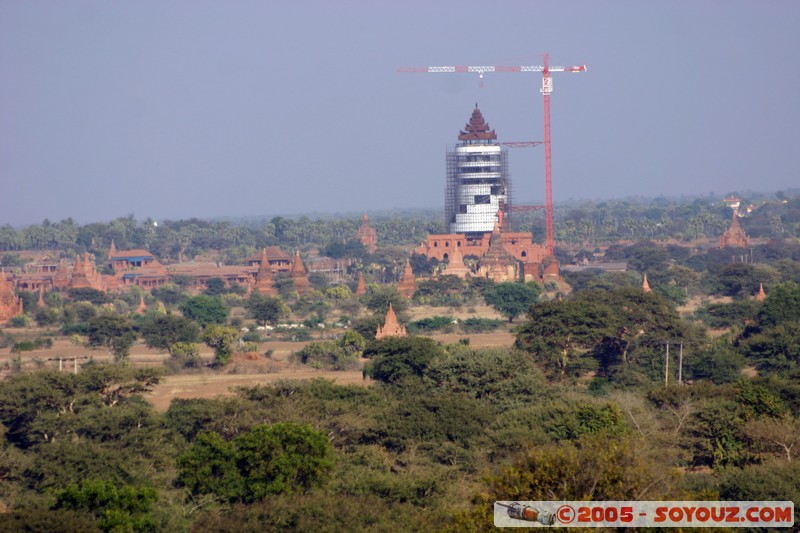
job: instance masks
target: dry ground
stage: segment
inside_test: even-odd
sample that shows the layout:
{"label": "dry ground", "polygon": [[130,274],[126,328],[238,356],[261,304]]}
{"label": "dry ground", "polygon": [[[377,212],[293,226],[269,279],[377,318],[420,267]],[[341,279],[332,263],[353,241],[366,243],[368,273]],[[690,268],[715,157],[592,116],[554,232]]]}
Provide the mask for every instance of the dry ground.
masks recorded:
{"label": "dry ground", "polygon": [[[338,371],[316,370],[290,361],[290,355],[305,346],[307,342],[268,341],[259,344],[259,352],[264,353],[271,349],[270,358],[255,354],[238,354],[223,371],[204,369],[197,372],[165,376],[146,398],[157,410],[166,410],[173,398],[209,398],[232,394],[235,388],[276,382],[282,380],[303,380],[321,378],[335,381],[340,384],[369,384],[363,378],[361,371]],[[66,338],[56,338],[52,348],[25,352],[20,356],[11,353],[9,348],[0,349],[0,378],[10,373],[16,358],[23,370],[32,370],[45,367],[55,369],[59,367],[59,358],[64,358],[62,371],[72,371],[74,362],[68,359],[79,357],[101,361],[111,361],[111,356],[104,350],[92,350],[82,346],[73,346]],[[470,338],[470,347],[511,347],[515,336],[505,326],[495,332],[476,334],[457,333],[431,335],[434,340],[444,343],[454,343],[463,338]],[[462,319],[473,317],[492,318],[502,318],[491,308],[484,306],[466,307],[460,308],[444,308],[416,307],[411,309],[412,320],[439,315],[447,315]],[[170,356],[162,351],[149,349],[141,341],[132,347],[130,361],[137,366],[159,366]],[[202,345],[201,357],[208,361],[213,360],[213,350]],[[41,335],[41,330],[7,330],[20,334]]]}

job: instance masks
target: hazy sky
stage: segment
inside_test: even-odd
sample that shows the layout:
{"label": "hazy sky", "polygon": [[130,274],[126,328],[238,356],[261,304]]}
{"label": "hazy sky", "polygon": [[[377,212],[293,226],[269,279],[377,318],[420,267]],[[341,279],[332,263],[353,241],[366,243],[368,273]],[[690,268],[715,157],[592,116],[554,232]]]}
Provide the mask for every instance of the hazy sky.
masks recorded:
{"label": "hazy sky", "polygon": [[[688,1],[335,1],[0,0],[0,224],[27,224],[73,217],[82,223],[107,220],[132,213],[139,219],[366,211],[414,207],[443,207],[446,146],[454,144],[476,101],[502,141],[542,140],[544,132],[540,74],[487,74],[482,88],[476,74],[400,74],[397,67],[463,64],[542,64],[542,54],[549,51],[552,65],[588,65],[586,74],[553,74],[552,114],[553,186],[556,203],[567,199],[722,193],[740,190],[771,191],[800,186],[800,1]],[[509,159],[517,204],[544,202],[543,148],[512,149]]]}

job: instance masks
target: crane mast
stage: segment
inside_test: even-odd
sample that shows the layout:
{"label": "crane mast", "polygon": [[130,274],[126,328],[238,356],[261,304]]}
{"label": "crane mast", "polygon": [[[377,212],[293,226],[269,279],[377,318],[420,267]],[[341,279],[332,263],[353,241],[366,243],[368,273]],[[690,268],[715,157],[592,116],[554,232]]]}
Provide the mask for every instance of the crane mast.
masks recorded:
{"label": "crane mast", "polygon": [[477,73],[482,78],[485,73],[500,72],[515,73],[542,72],[542,86],[540,90],[543,96],[544,104],[544,133],[545,165],[545,192],[546,246],[547,254],[551,256],[554,254],[552,182],[551,155],[550,98],[553,88],[551,72],[583,72],[587,70],[585,65],[565,67],[549,65],[549,54],[544,54],[544,65],[508,66],[494,66],[490,65],[474,66],[466,66],[462,65],[452,66],[404,67],[397,70],[402,73]]}

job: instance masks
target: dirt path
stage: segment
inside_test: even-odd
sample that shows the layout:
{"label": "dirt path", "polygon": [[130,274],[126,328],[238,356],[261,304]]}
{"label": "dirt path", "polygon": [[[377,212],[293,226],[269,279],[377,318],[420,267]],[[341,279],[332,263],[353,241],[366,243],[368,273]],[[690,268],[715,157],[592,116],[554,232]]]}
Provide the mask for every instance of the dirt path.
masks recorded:
{"label": "dirt path", "polygon": [[233,389],[237,387],[252,387],[284,380],[304,380],[320,378],[330,380],[342,385],[366,385],[370,382],[363,379],[361,371],[331,371],[299,369],[274,373],[241,375],[233,374],[214,374],[210,373],[166,376],[145,398],[158,411],[165,411],[173,399],[200,398],[211,398],[233,394]]}

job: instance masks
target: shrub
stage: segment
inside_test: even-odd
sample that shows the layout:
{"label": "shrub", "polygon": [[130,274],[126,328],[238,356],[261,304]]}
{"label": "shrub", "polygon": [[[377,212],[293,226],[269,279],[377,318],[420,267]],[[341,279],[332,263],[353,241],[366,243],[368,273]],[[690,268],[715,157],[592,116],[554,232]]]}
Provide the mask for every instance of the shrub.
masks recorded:
{"label": "shrub", "polygon": [[455,319],[451,316],[435,316],[433,317],[425,318],[409,323],[408,328],[409,332],[413,334],[422,334],[435,331],[451,332],[455,329],[454,321]]}
{"label": "shrub", "polygon": [[505,321],[496,319],[478,318],[468,318],[460,323],[462,331],[469,333],[479,333],[492,331],[506,324]]}
{"label": "shrub", "polygon": [[10,325],[16,328],[27,327],[30,323],[30,317],[27,315],[20,315],[13,317],[10,321]]}

